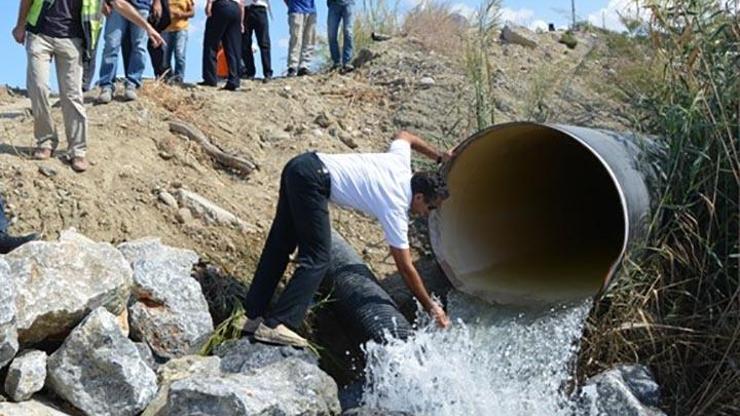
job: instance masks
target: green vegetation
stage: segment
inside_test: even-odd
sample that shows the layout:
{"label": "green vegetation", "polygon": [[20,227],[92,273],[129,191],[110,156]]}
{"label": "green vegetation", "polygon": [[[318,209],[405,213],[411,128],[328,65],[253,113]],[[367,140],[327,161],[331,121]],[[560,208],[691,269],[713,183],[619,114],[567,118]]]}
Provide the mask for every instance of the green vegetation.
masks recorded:
{"label": "green vegetation", "polygon": [[570,49],[575,49],[578,44],[578,40],[575,37],[571,31],[566,31],[561,37],[558,42],[565,45]]}
{"label": "green vegetation", "polygon": [[740,297],[738,229],[740,168],[738,149],[740,103],[737,48],[740,38],[740,27],[729,2],[706,0],[654,0],[646,3],[654,17],[647,29],[650,41],[649,54],[662,71],[657,72],[643,60],[624,65],[627,77],[615,77],[620,91],[631,105],[637,131],[662,137],[666,159],[661,171],[663,185],[651,226],[649,244],[627,260],[625,269],[617,287],[597,304],[590,319],[581,357],[581,371],[592,374],[619,362],[642,362],[652,368],[664,390],[664,406],[671,415],[736,415],[740,413]]}
{"label": "green vegetation", "polygon": [[372,42],[372,32],[381,33],[387,35],[397,35],[400,31],[400,23],[398,1],[392,2],[394,0],[363,0],[361,7],[354,6],[357,13],[355,16],[353,32],[354,50],[359,51],[369,46]]}

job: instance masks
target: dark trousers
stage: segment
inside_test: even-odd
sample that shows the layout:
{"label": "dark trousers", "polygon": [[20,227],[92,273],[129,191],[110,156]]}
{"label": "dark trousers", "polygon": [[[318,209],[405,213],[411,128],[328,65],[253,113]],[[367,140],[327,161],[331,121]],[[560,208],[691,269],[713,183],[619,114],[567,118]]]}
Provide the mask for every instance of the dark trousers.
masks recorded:
{"label": "dark trousers", "polygon": [[203,62],[203,81],[208,84],[216,86],[218,80],[216,68],[216,61],[219,44],[223,44],[229,68],[229,73],[227,85],[233,87],[239,87],[239,74],[241,55],[241,30],[240,11],[238,3],[231,0],[216,0],[212,6],[212,15],[207,19],[204,37]]}
{"label": "dark trousers", "polygon": [[260,6],[249,6],[245,8],[245,32],[242,38],[242,56],[245,70],[244,75],[251,78],[256,75],[256,71],[253,53],[251,48],[252,42],[252,32],[256,35],[258,45],[260,50],[264,78],[268,78],[272,77],[271,59],[270,50],[269,24],[267,8]]}
{"label": "dark trousers", "polygon": [[0,234],[4,234],[7,233],[9,223],[6,216],[5,211],[5,206],[4,201],[2,197],[0,197]]}
{"label": "dark trousers", "polygon": [[[329,266],[331,243],[331,232],[328,206],[330,191],[330,175],[315,153],[306,153],[291,160],[285,167],[282,174],[277,211],[247,296],[246,314],[250,318],[265,317],[267,325],[273,327],[280,323],[294,329],[299,327],[317,290]],[[266,314],[270,301],[285,270],[291,253],[298,246],[298,266],[278,301],[267,316]]]}

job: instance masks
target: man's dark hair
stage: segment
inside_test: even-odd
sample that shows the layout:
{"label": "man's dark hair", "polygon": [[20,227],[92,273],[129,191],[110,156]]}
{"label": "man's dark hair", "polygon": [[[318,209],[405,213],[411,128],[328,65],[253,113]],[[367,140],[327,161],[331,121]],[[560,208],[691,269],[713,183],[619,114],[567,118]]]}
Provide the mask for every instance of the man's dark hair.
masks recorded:
{"label": "man's dark hair", "polygon": [[435,201],[440,198],[445,200],[449,195],[447,185],[442,177],[438,174],[434,172],[417,172],[412,176],[411,185],[412,195],[423,194],[425,202],[430,203]]}

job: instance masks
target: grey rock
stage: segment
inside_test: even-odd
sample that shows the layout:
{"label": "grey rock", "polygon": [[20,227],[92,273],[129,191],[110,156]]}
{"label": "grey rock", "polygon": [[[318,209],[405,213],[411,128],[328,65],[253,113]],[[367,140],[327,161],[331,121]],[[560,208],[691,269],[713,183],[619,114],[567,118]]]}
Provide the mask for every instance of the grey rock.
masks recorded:
{"label": "grey rock", "polygon": [[159,366],[154,356],[150,347],[144,342],[135,342],[134,344],[136,347],[142,360],[153,370],[156,372]]}
{"label": "grey rock", "polygon": [[19,403],[0,403],[0,416],[69,416],[69,414],[61,411],[49,405],[42,402],[33,400],[34,401],[27,401]]}
{"label": "grey rock", "polygon": [[170,387],[174,382],[191,377],[206,377],[211,376],[218,377],[221,373],[219,369],[220,361],[219,357],[207,357],[192,355],[174,359],[159,367],[157,371],[157,377],[160,387],[158,393],[145,410],[141,416],[159,416],[166,406]]}
{"label": "grey rock", "polygon": [[192,214],[188,208],[180,208],[177,212],[175,217],[178,222],[182,224],[187,224],[191,222],[192,220]]}
{"label": "grey rock", "polygon": [[221,358],[220,364],[220,368],[223,372],[230,373],[247,373],[284,360],[287,358],[296,358],[312,365],[318,366],[318,362],[315,356],[305,350],[281,346],[274,346],[256,342],[252,342],[245,338],[234,341],[228,341],[218,346],[214,350],[214,355]]}
{"label": "grey rock", "polygon": [[588,380],[584,385],[583,389],[585,397],[590,398],[600,413],[609,416],[665,416],[663,412],[656,407],[659,400],[659,387],[654,381],[648,369],[642,366],[633,366],[620,366],[597,375]]}
{"label": "grey rock", "polygon": [[160,239],[148,238],[122,244],[118,248],[131,264],[134,272],[133,301],[129,307],[129,318],[132,339],[145,341],[157,356],[168,358],[183,356],[198,351],[213,331],[213,321],[199,283],[191,276],[192,266],[198,262],[199,256],[193,251],[174,248],[161,244]]}
{"label": "grey rock", "polygon": [[372,409],[363,407],[346,410],[342,414],[342,416],[414,416],[412,413],[395,411],[388,411],[380,409]]}
{"label": "grey rock", "polygon": [[15,402],[25,401],[31,398],[33,394],[39,391],[43,388],[46,378],[47,355],[44,351],[30,350],[15,358],[11,364],[4,385],[5,391]]}
{"label": "grey rock", "polygon": [[299,358],[288,358],[247,374],[232,373],[219,376],[193,376],[175,382],[171,385],[166,406],[158,416],[219,415],[282,415],[286,416],[311,415],[338,415],[340,411],[336,384],[329,376],[315,366],[307,363]]}
{"label": "grey rock", "polygon": [[241,229],[246,229],[250,227],[234,214],[217,205],[217,204],[198,194],[181,188],[178,192],[178,198],[181,206],[188,208],[195,217],[201,218],[207,223],[211,223],[221,225],[229,225],[237,227]]}
{"label": "grey rock", "polygon": [[291,134],[282,130],[272,130],[267,132],[263,136],[263,140],[269,143],[281,142],[291,139]]}
{"label": "grey rock", "polygon": [[435,84],[435,80],[431,77],[422,77],[419,81],[419,85],[423,87],[427,87],[427,88],[432,86]]}
{"label": "grey rock", "polygon": [[58,242],[38,241],[27,243],[5,256],[10,267],[12,279],[16,288],[16,302],[18,337],[21,344],[30,344],[54,336],[64,336],[92,310],[102,307],[117,315],[123,311],[130,294],[132,271],[127,261],[111,244],[94,242],[72,230],[64,231]]}
{"label": "grey rock", "polygon": [[315,118],[314,122],[318,125],[323,128],[329,128],[333,123],[333,122],[329,116],[324,112],[322,112]]}
{"label": "grey rock", "polygon": [[18,337],[16,324],[15,291],[15,287],[10,272],[10,268],[8,264],[4,259],[0,258],[0,368],[4,367],[11,361],[18,351]]}
{"label": "grey rock", "polygon": [[166,191],[161,191],[158,195],[159,200],[165,204],[166,205],[176,210],[180,208],[177,201],[173,195]]}
{"label": "grey rock", "polygon": [[507,24],[502,30],[501,35],[501,39],[504,41],[512,44],[516,44],[530,48],[537,48],[537,43],[524,35],[523,33],[525,29],[521,28],[514,28]]}
{"label": "grey rock", "polygon": [[352,65],[356,68],[360,68],[376,58],[378,54],[376,54],[369,49],[363,48],[358,52],[356,56],[352,62]]}
{"label": "grey rock", "polygon": [[75,328],[59,349],[48,358],[48,385],[58,395],[88,415],[103,416],[112,415],[135,415],[142,411],[157,393],[156,374],[147,366],[133,342],[124,336],[116,321],[116,317],[103,308],[98,308],[91,313],[79,326]]}

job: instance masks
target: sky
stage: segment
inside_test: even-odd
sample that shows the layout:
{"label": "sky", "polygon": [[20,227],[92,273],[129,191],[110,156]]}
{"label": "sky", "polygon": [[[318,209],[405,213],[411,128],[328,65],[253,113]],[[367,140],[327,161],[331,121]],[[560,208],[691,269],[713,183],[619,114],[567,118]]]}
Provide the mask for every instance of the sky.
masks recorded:
{"label": "sky", "polygon": [[[504,20],[533,28],[546,27],[549,22],[555,23],[557,27],[566,27],[570,20],[571,0],[504,0],[502,14]],[[4,0],[4,12],[0,13],[0,56],[6,63],[0,65],[0,83],[24,88],[26,60],[24,47],[16,43],[11,36],[11,30],[16,25],[18,0]],[[634,0],[576,0],[576,12],[579,20],[588,20],[601,27],[605,22],[607,29],[622,30],[619,20],[619,14],[634,8]],[[284,2],[279,0],[271,0],[272,16],[270,23],[270,32],[272,48],[272,64],[276,75],[284,73],[286,69],[288,39],[287,10]],[[204,0],[196,0],[197,11],[189,30],[186,81],[196,82],[201,80],[201,69],[203,34],[205,25]],[[479,0],[450,0],[451,6],[462,14],[470,14],[479,7]],[[318,34],[325,38],[327,9],[325,0],[316,0],[318,8]],[[396,0],[400,14],[417,5],[420,0]],[[361,11],[364,3],[372,0],[355,0],[355,12]],[[255,57],[259,76],[261,75],[261,64],[257,53]],[[150,65],[144,76],[154,76]],[[119,73],[123,64],[119,64]]]}

